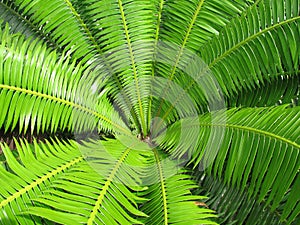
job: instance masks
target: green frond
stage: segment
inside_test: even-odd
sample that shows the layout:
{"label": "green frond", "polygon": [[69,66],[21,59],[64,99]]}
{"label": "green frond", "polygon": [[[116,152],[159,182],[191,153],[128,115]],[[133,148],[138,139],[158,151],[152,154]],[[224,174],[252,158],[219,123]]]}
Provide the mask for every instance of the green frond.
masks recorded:
{"label": "green frond", "polygon": [[35,141],[33,145],[29,145],[28,142],[20,140],[15,142],[17,143],[18,158],[15,158],[8,146],[1,144],[1,148],[5,156],[6,164],[0,167],[1,173],[0,187],[1,191],[0,198],[0,219],[1,224],[35,224],[35,219],[38,223],[39,219],[28,216],[22,216],[20,213],[27,211],[28,206],[33,205],[32,199],[37,197],[49,185],[51,180],[56,178],[54,177],[75,165],[82,163],[84,159],[76,147],[75,143],[65,145],[60,142],[56,142],[56,144],[38,144]]}
{"label": "green frond", "polygon": [[185,171],[178,168],[175,161],[172,160],[165,156],[162,152],[157,149],[153,149],[153,154],[148,163],[148,177],[143,181],[150,184],[148,189],[142,195],[150,200],[143,205],[142,210],[150,216],[145,220],[145,224],[217,224],[209,220],[211,217],[215,217],[212,210],[198,207],[197,203],[206,197],[192,195],[190,190],[197,187],[193,181],[191,181],[191,177]]}
{"label": "green frond", "polygon": [[238,14],[247,9],[255,1],[247,1],[243,0],[239,1],[232,1],[226,0],[221,3],[216,0],[197,0],[187,1],[181,0],[179,1],[165,1],[162,14],[162,23],[160,31],[160,38],[167,41],[175,43],[182,47],[182,49],[186,48],[191,50],[198,51],[201,47],[204,44],[213,37],[219,34],[219,31],[233,18]]}
{"label": "green frond", "polygon": [[290,76],[286,73],[284,76],[275,78],[275,80],[270,82],[266,82],[265,84],[260,85],[260,87],[256,86],[255,91],[256,92],[245,90],[240,91],[237,95],[231,97],[226,100],[229,108],[234,107],[255,107],[255,106],[259,107],[279,105],[286,104],[299,105],[298,101],[300,92],[299,88],[300,80],[300,76]]}
{"label": "green frond", "polygon": [[44,144],[38,144],[30,145],[25,141],[16,141],[19,158],[15,158],[7,146],[1,145],[6,158],[7,169],[1,167],[1,198],[0,202],[1,212],[1,221],[14,219],[21,224],[34,224],[29,215],[41,217],[62,224],[78,224],[82,223],[93,224],[116,224],[120,223],[125,224],[141,224],[135,217],[144,217],[146,215],[138,210],[138,203],[145,200],[134,195],[132,191],[141,191],[139,177],[143,167],[143,157],[145,160],[146,151],[138,152],[133,144],[131,149],[114,140],[87,142],[81,145],[73,141],[66,143],[53,140]]}
{"label": "green frond", "polygon": [[[147,134],[147,127],[145,115],[148,110],[147,99],[143,99],[143,96],[149,96],[150,85],[145,80],[141,81],[140,78],[151,74],[151,70],[153,50],[153,38],[155,17],[151,11],[152,5],[145,1],[136,2],[127,0],[123,1],[120,0],[116,1],[103,0],[105,1],[88,1],[85,16],[89,16],[89,20],[93,21],[92,25],[97,40],[101,43],[101,47],[105,56],[113,71],[113,73],[117,73],[121,80],[123,88],[120,94],[120,89],[115,88],[116,102],[119,95],[124,95],[127,100],[121,103],[123,111],[133,109],[139,122],[138,125],[144,134]],[[120,29],[115,29],[116,26]]]}
{"label": "green frond", "polygon": [[[197,56],[196,52],[203,49],[201,46],[213,37],[218,34],[220,29],[239,13],[247,8],[252,4],[248,1],[222,1],[221,5],[219,1],[209,1],[201,0],[183,1],[167,1],[162,4],[162,18],[159,39],[166,46],[158,48],[155,58],[164,57],[168,58],[167,63],[159,62],[155,64],[155,73],[168,79],[173,81],[161,90],[161,95],[165,91],[173,88],[170,84],[176,83],[182,87],[186,93],[192,92],[192,97],[196,96],[200,93],[200,96],[193,98],[197,103],[203,105],[207,103],[203,98],[203,91],[202,87],[197,87],[197,84],[202,82],[200,77],[205,76],[208,69],[203,70],[198,66],[195,74],[186,74],[191,60]],[[161,100],[157,103],[152,104],[152,113],[153,117],[157,116],[166,117],[172,112],[172,106],[165,107],[165,102]],[[184,101],[179,94],[176,103]],[[167,108],[167,113],[162,110],[162,107]],[[173,112],[171,117],[176,116]],[[198,111],[203,112],[203,108]],[[183,69],[184,73],[181,72]]]}
{"label": "green frond", "polygon": [[[33,37],[38,38],[39,36],[38,37],[39,32],[37,28],[30,23],[30,22],[26,20],[26,18],[21,16],[16,10],[16,6],[14,2],[12,1],[6,0],[8,1],[1,1],[0,4],[0,19],[3,23],[3,24],[7,23],[10,25],[10,29],[12,33],[19,33],[19,32],[23,34],[27,37]],[[38,34],[34,33],[37,32]],[[47,40],[50,42],[52,41]]]}
{"label": "green frond", "polygon": [[[16,7],[10,9],[15,11],[18,16],[22,21],[26,23],[31,27],[33,26],[37,28],[37,32],[42,33],[41,36],[46,38],[46,40],[49,39],[57,45],[55,47],[63,48],[66,51],[72,52],[75,57],[84,61],[95,59],[95,57],[92,52],[94,50],[90,47],[90,43],[88,37],[82,32],[82,28],[79,23],[78,20],[72,11],[72,8],[66,3],[69,1],[59,0],[52,1],[52,0],[47,1],[41,0],[37,1],[23,0],[16,0],[14,4]],[[5,4],[9,7],[12,7],[7,3]],[[22,19],[26,16],[26,20]]]}
{"label": "green frond", "polygon": [[[186,119],[177,122],[169,128],[164,138],[156,138],[169,152],[179,158],[187,151],[188,154],[196,169],[198,165],[202,168],[210,175],[216,178],[221,179],[228,185],[240,188],[241,191],[246,191],[248,196],[257,199],[258,203],[265,202],[265,206],[270,206],[272,213],[275,209],[280,212],[280,221],[286,220],[293,221],[299,212],[296,208],[286,207],[282,209],[283,204],[295,205],[299,200],[299,195],[296,194],[298,176],[300,165],[300,157],[299,152],[300,148],[299,129],[300,124],[299,117],[299,107],[291,108],[285,105],[276,107],[235,109],[228,110],[225,115],[224,112],[215,112],[195,118]],[[179,139],[180,133],[184,134]],[[199,131],[199,135],[194,133]]]}
{"label": "green frond", "polygon": [[300,224],[300,154],[299,64],[300,60],[299,0],[90,0],[0,0],[0,224],[42,225],[67,224],[178,224]]}
{"label": "green frond", "polygon": [[[91,90],[96,82],[99,90],[105,81],[93,78],[93,71],[85,65],[77,64],[71,61],[68,55],[60,55],[59,58],[55,51],[49,51],[46,46],[36,41],[25,41],[23,36],[19,35],[10,35],[7,26],[5,30],[1,30],[1,54],[0,61],[1,65],[0,76],[0,99],[2,107],[1,111],[0,124],[6,131],[15,129],[19,124],[19,132],[26,132],[29,128],[31,133],[34,131],[41,132],[49,131],[54,132],[58,130],[93,130],[96,126],[99,120],[103,120],[108,125],[101,127],[105,130],[112,130],[114,125],[110,118],[103,116],[95,109],[98,102],[98,92]],[[109,109],[111,106],[107,103],[105,108]],[[91,91],[89,92],[85,91],[88,87]],[[105,105],[102,100],[102,107]]]}
{"label": "green frond", "polygon": [[[91,64],[93,68],[101,66],[102,68],[94,74],[95,77],[100,76],[100,77],[111,76],[113,81],[116,85],[106,85],[108,86],[115,87],[110,89],[119,91],[122,90],[122,81],[114,74],[117,72],[114,68],[113,62],[107,60],[107,54],[111,54],[104,50],[98,39],[100,29],[96,28],[89,23],[86,14],[77,8],[78,2],[60,0],[47,2],[43,1],[35,1],[34,4],[29,1],[21,1],[23,0],[13,3],[7,2],[1,3],[8,9],[13,12],[15,20],[20,22],[11,25],[13,31],[22,31],[15,28],[15,26],[19,26],[19,23],[24,24],[35,33],[37,37],[44,40],[49,45],[59,52],[67,52],[73,60],[79,60],[83,63]],[[130,108],[130,101],[126,100],[126,108]],[[138,120],[136,115],[133,115],[135,121]],[[5,18],[4,19],[9,22],[13,21]]]}
{"label": "green frond", "polygon": [[[245,192],[234,186],[228,186],[223,179],[215,178],[203,173],[204,172],[195,171],[200,188],[194,192],[208,196],[204,201],[209,207],[217,211],[218,215],[217,222],[221,224],[251,224],[255,225],[266,224],[276,224],[281,225],[286,224],[289,222],[286,220],[280,221],[280,212],[276,210],[272,212],[270,207],[266,205],[264,201],[258,202],[256,198],[247,196],[247,192]],[[293,224],[297,224],[299,221],[295,220]],[[283,205],[281,208],[285,207]]]}
{"label": "green frond", "polygon": [[207,45],[201,51],[200,55],[208,65],[216,77],[223,91],[227,95],[232,95],[243,88],[251,90],[257,85],[259,86],[283,74],[287,73],[297,75],[299,68],[299,48],[296,46],[300,36],[298,27],[300,18],[299,13],[298,1],[292,0],[286,0],[284,4],[277,4],[276,1],[269,0],[260,2],[260,3],[249,8],[241,17],[237,18],[230,23],[221,31],[220,35],[216,37]]}
{"label": "green frond", "polygon": [[[299,21],[299,14],[296,10],[295,1],[288,0],[284,7],[280,10],[281,5],[277,5],[268,1],[255,4],[239,17],[234,19],[226,25],[219,35],[212,39],[208,44],[203,47],[199,53],[206,64],[199,62],[195,71],[191,70],[191,62],[198,61],[196,55],[186,50],[180,53],[181,57],[180,64],[176,66],[181,70],[171,76],[174,82],[182,87],[184,92],[188,94],[195,103],[195,108],[201,113],[206,112],[208,103],[214,104],[212,100],[206,97],[215,97],[219,90],[230,98],[243,91],[251,91],[257,87],[262,87],[268,83],[273,82],[281,76],[297,76],[299,69],[299,49],[296,44],[299,37],[299,29],[296,28]],[[171,117],[179,118],[172,112],[174,104],[167,106],[164,101],[159,101],[159,103],[153,104],[153,115],[164,117],[168,117],[169,113]],[[170,45],[168,50],[171,55],[168,62],[177,61],[179,48],[175,49],[174,45]],[[159,70],[168,77],[170,73],[168,68],[173,64],[167,65],[160,63]],[[216,79],[218,86],[207,84],[203,79],[211,78]],[[184,101],[182,95],[179,94],[175,100],[176,104]],[[207,94],[205,90],[212,88],[217,90]],[[160,54],[168,56],[164,48]],[[277,11],[286,16],[275,14]],[[270,12],[265,13],[264,9]],[[165,89],[170,89],[173,87],[168,87]]]}
{"label": "green frond", "polygon": [[[143,170],[146,151],[138,151],[139,148],[134,144],[127,147],[120,142],[115,140],[108,140],[104,141],[89,141],[78,147],[86,160],[84,164],[74,167],[55,179],[50,185],[49,189],[33,201],[42,204],[46,210],[40,210],[40,208],[29,208],[29,213],[49,219],[62,224],[78,224],[82,223],[91,224],[141,224],[137,217],[147,216],[137,208],[139,203],[145,200],[135,195],[134,192],[142,191],[140,184],[141,171]],[[74,198],[79,200],[74,202]],[[136,141],[136,145],[140,144]],[[47,209],[49,207],[53,209]]]}

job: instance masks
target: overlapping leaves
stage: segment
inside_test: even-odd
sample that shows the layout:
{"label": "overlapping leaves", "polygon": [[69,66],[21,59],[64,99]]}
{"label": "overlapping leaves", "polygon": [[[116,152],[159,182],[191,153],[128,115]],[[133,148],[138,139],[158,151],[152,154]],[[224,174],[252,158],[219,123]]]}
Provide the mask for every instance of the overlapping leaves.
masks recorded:
{"label": "overlapping leaves", "polygon": [[[299,0],[232,0],[150,1],[115,0],[46,0],[22,0],[10,1],[2,0],[0,4],[1,19],[0,44],[0,128],[6,135],[12,133],[51,134],[55,136],[59,132],[71,132],[75,139],[66,141],[46,138],[44,142],[16,140],[17,150],[11,151],[6,144],[1,144],[2,157],[0,187],[0,223],[5,224],[143,224],[213,224],[215,215],[206,205],[213,207],[219,214],[223,223],[252,223],[256,217],[263,223],[298,223],[300,209],[299,200],[299,108],[289,105],[273,106],[292,102],[293,106],[297,105],[299,94]],[[193,182],[189,171],[183,168],[187,164],[194,167],[195,176],[199,176],[200,188]],[[224,111],[225,99],[229,108],[238,106],[254,108],[234,108]],[[194,195],[198,190],[211,198]],[[242,207],[241,214],[234,215],[238,207]],[[91,134],[92,139],[83,139]]]}
{"label": "overlapping leaves", "polygon": [[[224,182],[224,191],[228,185],[239,188],[241,192],[246,192],[248,197],[256,200],[258,204],[262,203],[270,207],[271,212],[276,211],[278,221],[289,221],[290,224],[299,214],[297,207],[299,207],[299,195],[297,192],[299,180],[300,157],[299,152],[300,147],[299,130],[299,107],[291,108],[285,105],[280,107],[260,108],[230,109],[227,113],[226,122],[218,123],[221,119],[212,121],[210,114],[204,115],[194,119],[190,118],[184,123],[181,121],[173,124],[163,138],[157,138],[173,155],[183,154],[186,150],[195,168],[204,168],[207,173],[215,178]],[[195,137],[194,130],[200,131],[196,139],[197,145],[193,142],[189,142],[190,137]],[[179,130],[186,135],[181,135],[175,132]],[[248,214],[245,214],[241,219],[246,219]],[[216,113],[223,117],[222,112]],[[211,139],[211,136],[219,138]],[[219,150],[215,150],[217,146]]]}

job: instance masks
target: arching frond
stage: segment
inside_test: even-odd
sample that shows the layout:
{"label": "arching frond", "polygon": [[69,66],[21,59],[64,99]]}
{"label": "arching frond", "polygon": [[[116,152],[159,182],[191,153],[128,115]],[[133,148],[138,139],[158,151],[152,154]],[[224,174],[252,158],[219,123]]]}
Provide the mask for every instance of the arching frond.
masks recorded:
{"label": "arching frond", "polygon": [[55,177],[74,166],[83,162],[84,158],[81,156],[75,143],[65,144],[61,142],[57,142],[44,144],[37,144],[37,142],[30,146],[26,141],[19,140],[21,141],[16,141],[18,154],[18,158],[15,158],[11,150],[6,146],[1,144],[1,148],[5,156],[6,164],[0,167],[1,173],[0,187],[1,191],[0,198],[0,224],[32,224],[39,223],[40,220],[36,217],[25,216],[20,214],[28,210],[28,206],[35,204],[31,201],[41,194]]}
{"label": "arching frond", "polygon": [[[35,224],[30,215],[38,216],[62,224],[119,224],[141,224],[134,217],[146,215],[138,210],[137,203],[142,201],[143,199],[133,194],[134,191],[141,191],[139,184],[140,171],[143,167],[143,158],[145,158],[146,151],[139,152],[123,145],[117,141],[111,140],[109,141],[93,141],[80,145],[72,140],[67,143],[56,141],[40,144],[36,143],[32,146],[23,141],[17,142],[20,161],[19,163],[7,146],[2,146],[7,162],[7,171],[1,166],[1,199],[0,203],[1,211],[1,221],[19,222],[21,224]],[[15,181],[17,185],[13,185]]]}
{"label": "arching frond", "polygon": [[15,12],[16,17],[28,26],[37,28],[36,30],[42,38],[49,39],[57,45],[52,47],[64,48],[64,50],[72,52],[75,56],[75,58],[81,58],[84,62],[90,59],[94,59],[94,55],[92,54],[93,48],[90,48],[90,44],[89,40],[82,31],[83,29],[78,20],[72,11],[72,7],[68,3],[69,1],[60,0],[52,1],[40,1],[20,0],[16,0],[13,5],[6,1],[3,3],[13,11]]}
{"label": "arching frond", "polygon": [[[203,90],[212,88],[202,80],[209,76],[215,79],[218,86],[214,89],[219,90],[226,96],[232,97],[243,90],[252,91],[255,87],[260,87],[277,79],[281,76],[297,76],[299,69],[299,49],[296,42],[299,38],[299,29],[296,28],[299,22],[299,13],[296,1],[288,0],[281,10],[281,4],[276,5],[273,1],[261,2],[250,7],[245,13],[231,21],[221,32],[219,36],[217,36],[201,49],[200,54],[206,65],[198,66],[193,73],[188,73],[191,62],[195,61],[196,55],[191,52],[183,51],[179,62],[184,64],[177,67],[182,70],[172,76],[173,81],[180,85],[183,89],[195,102],[195,107],[201,114],[207,110],[202,105],[214,104],[212,100],[204,98]],[[174,103],[166,107],[161,101],[153,104],[154,115],[164,117],[168,117],[168,113],[172,117],[176,116],[172,110]],[[162,74],[168,75],[168,66],[162,64],[159,68],[162,70]],[[175,103],[184,102],[182,95],[178,94]],[[176,50],[169,50],[173,60],[177,57]],[[208,97],[216,97],[216,90]],[[161,54],[167,54],[165,48]],[[281,13],[277,16],[277,11]]]}
{"label": "arching frond", "polygon": [[227,103],[228,107],[252,107],[259,106],[257,107],[271,106],[285,104],[299,105],[298,101],[300,92],[300,76],[291,76],[287,75],[287,76],[278,77],[273,81],[267,82],[259,87],[258,86],[255,88],[255,92],[251,91],[243,90],[239,92],[236,96],[232,96],[227,99]]}
{"label": "arching frond", "polygon": [[[255,225],[266,224],[276,224],[280,225],[287,224],[287,220],[280,221],[280,212],[276,210],[272,211],[270,207],[266,205],[264,201],[260,202],[259,203],[255,197],[249,197],[247,193],[234,186],[229,186],[225,183],[223,179],[215,178],[203,173],[196,170],[195,174],[199,183],[200,188],[195,192],[209,197],[203,201],[211,208],[217,210],[218,216],[216,219],[217,222],[221,224],[251,224]],[[294,222],[296,224],[299,222],[295,219]],[[288,221],[291,222],[292,220]]]}
{"label": "arching frond", "polygon": [[[190,50],[198,51],[204,43],[210,40],[213,36],[218,35],[220,30],[233,18],[240,14],[255,2],[253,1],[232,1],[226,0],[221,3],[215,0],[198,0],[186,1],[180,0],[182,1],[164,1],[163,6],[161,27],[159,36],[163,40],[174,43],[181,46],[182,50],[186,48]],[[178,57],[180,57],[179,53]]]}
{"label": "arching frond", "polygon": [[[76,17],[80,18],[80,23],[84,24],[85,29],[96,46],[97,44],[97,50],[100,54],[112,78],[113,85],[110,85],[110,93],[114,101],[118,102],[120,108],[125,112],[129,111],[132,119],[139,132],[142,128],[143,133],[147,134],[147,129],[146,117],[143,115],[149,110],[147,102],[150,86],[145,78],[151,74],[151,67],[153,52],[153,40],[154,26],[153,24],[156,19],[152,11],[154,8],[148,1],[140,1],[137,3],[133,1],[97,1],[92,0],[83,2],[75,1],[73,5],[73,11]],[[120,103],[120,95],[123,100]],[[134,16],[131,15],[134,11]]]}
{"label": "arching frond", "polygon": [[[202,62],[200,62],[201,66],[197,67],[197,71],[193,71],[194,74],[188,73],[191,60],[198,57],[197,51],[202,49],[202,45],[219,33],[220,29],[239,13],[249,7],[254,2],[248,1],[223,1],[221,5],[219,1],[192,0],[194,1],[167,1],[161,3],[162,11],[162,17],[159,37],[161,42],[167,46],[159,47],[156,53],[155,60],[160,57],[167,57],[167,62],[162,62],[158,61],[155,65],[156,69],[155,72],[158,76],[162,76],[171,81],[160,91],[162,96],[165,90],[173,89],[172,85],[174,82],[183,88],[185,93],[189,94],[198,103],[193,107],[198,108],[196,105],[202,104],[199,111],[202,112],[206,111],[202,106],[208,103],[206,98],[204,101],[203,87],[198,87],[199,82],[203,82],[200,77],[204,77],[209,69],[202,69]],[[177,114],[172,112],[173,108],[162,100],[152,103],[152,117],[166,117],[170,116],[173,117]],[[183,102],[182,96],[179,94],[176,103]],[[161,108],[167,108],[166,112]],[[199,81],[194,81],[196,77]]]}
{"label": "arching frond", "polygon": [[157,149],[153,149],[153,154],[149,161],[148,172],[149,176],[145,180],[146,184],[150,184],[149,188],[145,192],[145,197],[151,199],[143,205],[142,210],[150,216],[145,220],[145,224],[212,224],[216,224],[208,219],[215,216],[212,210],[203,207],[199,208],[197,203],[206,197],[200,196],[195,196],[191,194],[190,190],[197,187],[194,182],[190,180],[190,176],[183,172],[187,172],[177,167],[176,162],[165,156],[162,152]]}
{"label": "arching frond", "polygon": [[[47,50],[46,46],[36,41],[25,41],[23,36],[9,34],[8,28],[1,30],[1,54],[0,61],[1,65],[0,76],[0,89],[1,87],[0,99],[2,107],[1,111],[0,126],[7,130],[13,130],[18,123],[20,131],[25,133],[29,128],[31,133],[34,131],[40,132],[49,131],[54,132],[58,129],[63,130],[92,130],[96,127],[99,120],[103,120],[106,126],[101,127],[105,130],[112,130],[115,124],[110,118],[103,115],[96,111],[96,107],[98,103],[98,93],[92,90],[94,83],[98,83],[98,90],[103,86],[105,81],[94,78],[92,70],[86,66],[72,62],[68,55],[61,55],[59,59],[56,52]],[[108,110],[110,106],[108,102],[105,106]],[[85,91],[88,87],[91,91]],[[103,108],[105,102],[101,102]],[[126,130],[124,127],[120,129]]]}
{"label": "arching frond", "polygon": [[297,44],[300,35],[298,27],[300,18],[299,13],[298,1],[292,0],[287,0],[278,4],[277,1],[267,0],[269,1],[263,1],[247,10],[241,17],[234,20],[215,38],[201,50],[201,56],[215,75],[224,93],[232,95],[243,88],[251,90],[257,85],[263,84],[285,73],[297,75],[299,68],[299,48]]}
{"label": "arching frond", "polygon": [[[14,2],[12,1],[6,0],[8,1],[1,1],[0,4],[0,17],[3,24],[8,23],[10,27],[10,29],[12,33],[16,33],[20,32],[21,33],[27,37],[33,37],[37,38],[39,37],[35,32],[39,33],[38,29],[35,27],[30,23],[25,23],[28,22],[25,18],[18,14],[16,10],[16,6]],[[41,36],[40,39],[42,39]]]}
{"label": "arching frond", "polygon": [[[224,112],[218,112],[205,115],[195,119],[187,119],[178,122],[171,126],[162,140],[163,145],[173,154],[180,157],[184,154],[184,150],[189,150],[189,155],[196,169],[198,165],[214,178],[223,179],[227,185],[239,187],[241,191],[246,191],[249,197],[257,198],[258,203],[264,202],[265,206],[270,206],[272,212],[276,209],[280,214],[280,221],[287,220],[292,222],[299,212],[296,205],[299,203],[299,195],[295,193],[298,185],[300,163],[299,114],[299,107],[291,108],[285,105],[276,107],[264,108],[231,109],[226,114],[226,120],[221,120],[220,117],[224,117]],[[288,202],[296,208],[286,207],[281,207]],[[195,131],[200,131],[199,135],[195,135]],[[181,132],[185,134],[179,138]]]}
{"label": "arching frond", "polygon": [[76,0],[0,0],[0,224],[44,224],[147,224],[250,224],[298,224],[300,220],[300,157],[299,65],[300,59],[299,0]]}

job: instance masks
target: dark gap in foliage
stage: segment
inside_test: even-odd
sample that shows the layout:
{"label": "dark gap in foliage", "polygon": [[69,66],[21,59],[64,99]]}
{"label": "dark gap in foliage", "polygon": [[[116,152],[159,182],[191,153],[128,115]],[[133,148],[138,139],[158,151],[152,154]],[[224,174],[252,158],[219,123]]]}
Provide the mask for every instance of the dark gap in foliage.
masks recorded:
{"label": "dark gap in foliage", "polygon": [[256,85],[255,92],[243,89],[236,95],[232,97],[226,99],[227,103],[227,107],[233,107],[231,106],[241,107],[239,106],[246,107],[260,107],[280,105],[287,104],[291,104],[291,106],[299,106],[300,84],[300,77],[295,75],[289,75],[285,74],[272,81],[266,81],[265,84],[260,84],[260,86]]}
{"label": "dark gap in foliage", "polygon": [[204,195],[210,197],[203,202],[208,205],[208,207],[217,211],[219,217],[215,219],[217,223],[224,224],[241,224],[242,220],[244,223],[242,224],[260,224],[265,221],[269,221],[269,224],[276,224],[278,225],[285,224],[285,221],[281,222],[280,219],[281,213],[277,210],[271,213],[270,206],[266,206],[264,201],[258,202],[256,198],[250,197],[247,194],[247,188],[243,191],[236,187],[227,185],[223,179],[215,178],[209,175],[207,175],[205,171],[193,171],[192,175],[201,188],[193,190],[193,194],[200,195]]}
{"label": "dark gap in foliage", "polygon": [[[12,151],[16,149],[14,138],[17,140],[20,139],[24,139],[29,143],[33,143],[34,138],[35,139],[39,142],[43,142],[47,139],[48,140],[52,138],[57,138],[61,140],[75,139],[74,138],[74,134],[70,133],[71,132],[62,131],[58,130],[55,134],[49,132],[41,133],[35,133],[37,132],[32,133],[28,132],[24,133],[19,133],[19,127],[17,126],[13,131],[7,132],[2,128],[1,130],[0,128],[0,142],[2,143],[6,143]],[[1,146],[0,148],[0,154],[2,153]]]}

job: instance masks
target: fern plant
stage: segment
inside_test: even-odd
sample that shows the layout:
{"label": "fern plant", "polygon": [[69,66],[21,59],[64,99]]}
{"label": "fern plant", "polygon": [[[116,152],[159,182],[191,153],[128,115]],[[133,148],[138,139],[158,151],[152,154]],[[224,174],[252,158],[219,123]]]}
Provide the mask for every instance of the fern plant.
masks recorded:
{"label": "fern plant", "polygon": [[300,0],[83,0],[0,0],[1,29],[0,34],[0,125],[1,129],[0,158],[0,224],[154,224],[300,224],[300,163],[299,76]]}

